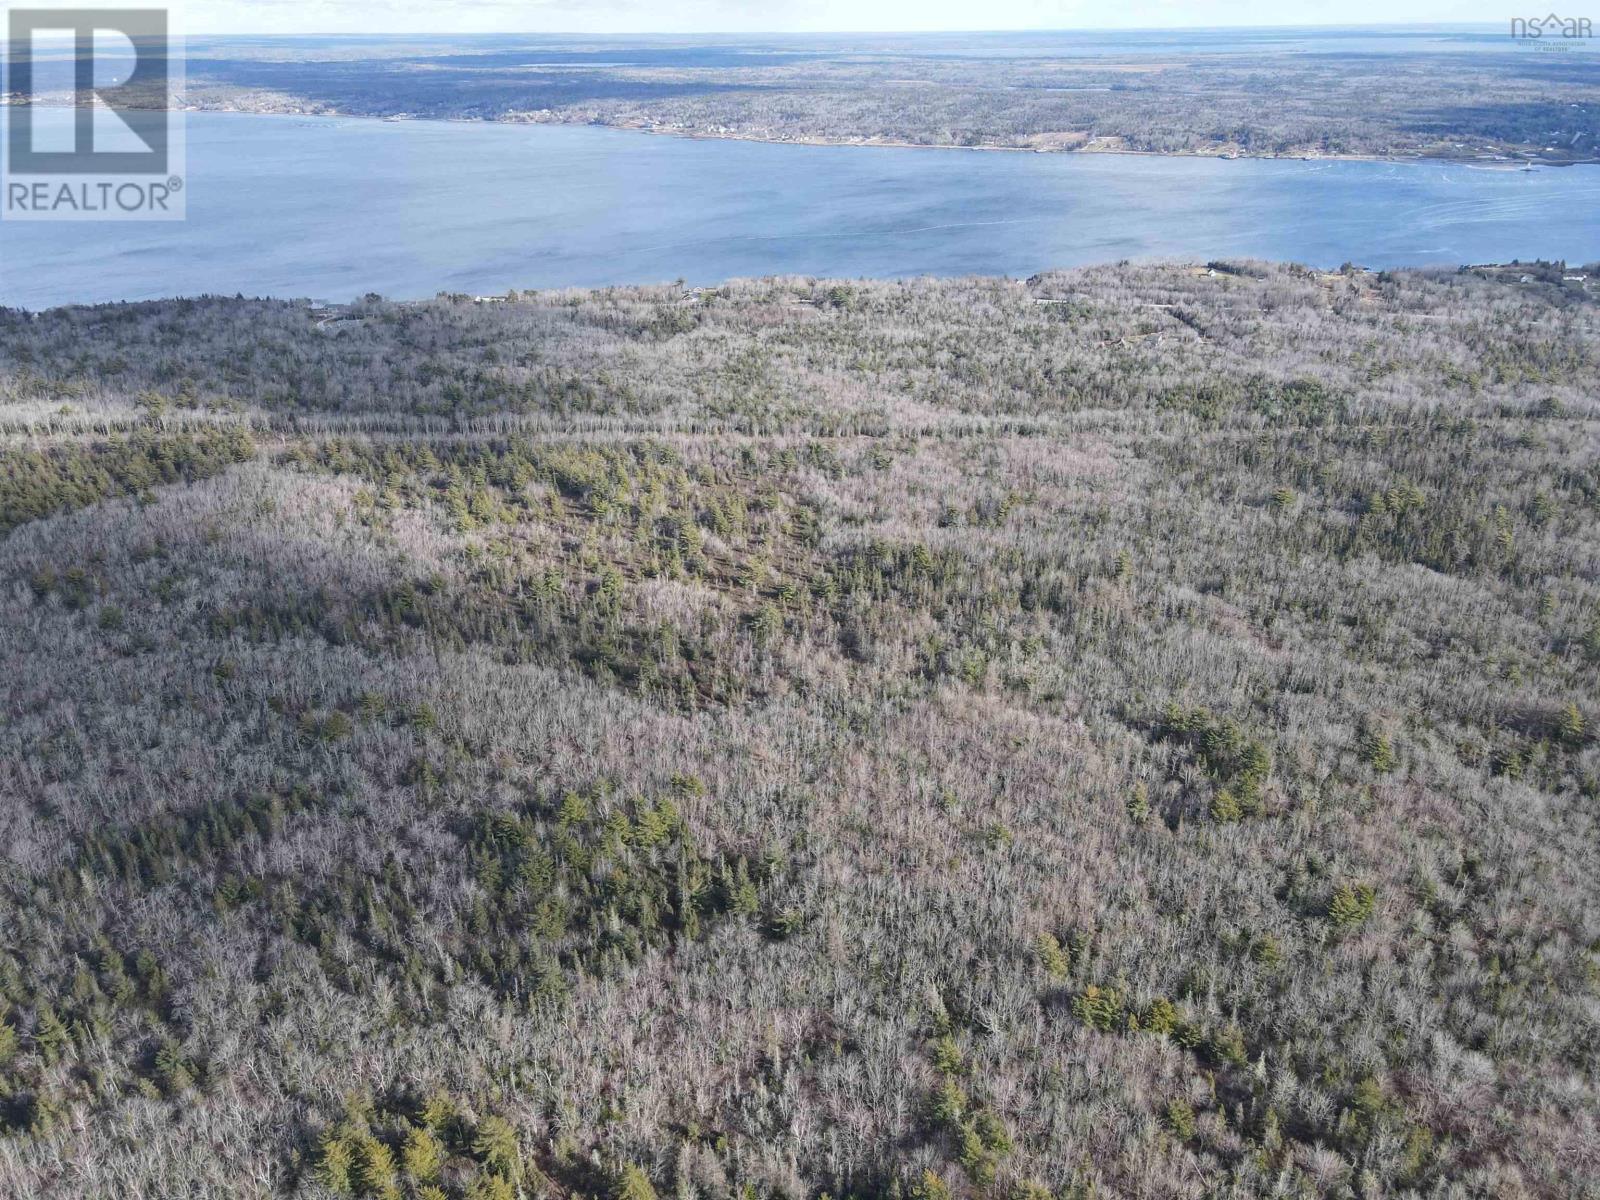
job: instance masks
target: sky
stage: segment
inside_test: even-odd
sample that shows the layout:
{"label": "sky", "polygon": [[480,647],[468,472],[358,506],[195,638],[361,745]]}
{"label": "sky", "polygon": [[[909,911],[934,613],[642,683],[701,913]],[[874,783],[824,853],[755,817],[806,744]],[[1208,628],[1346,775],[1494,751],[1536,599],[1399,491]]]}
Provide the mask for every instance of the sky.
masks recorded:
{"label": "sky", "polygon": [[[1508,6],[1505,0],[1236,0],[1123,0],[1115,5],[1081,0],[632,0],[180,0],[181,26],[189,34],[239,34],[545,32],[617,33],[907,31],[1146,28],[1504,22],[1527,4]],[[68,0],[32,0],[28,7],[74,7]]]}

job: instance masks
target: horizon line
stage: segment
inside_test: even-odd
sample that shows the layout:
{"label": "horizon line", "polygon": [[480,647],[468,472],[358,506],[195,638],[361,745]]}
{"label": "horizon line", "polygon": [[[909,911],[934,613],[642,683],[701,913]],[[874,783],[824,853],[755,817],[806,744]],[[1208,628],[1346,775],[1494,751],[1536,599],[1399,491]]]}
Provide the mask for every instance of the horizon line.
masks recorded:
{"label": "horizon line", "polygon": [[1479,20],[1452,22],[1302,23],[1277,25],[1245,24],[1092,26],[955,27],[934,29],[855,29],[803,30],[787,29],[741,30],[721,29],[687,30],[644,29],[607,31],[572,29],[519,29],[466,31],[436,30],[399,30],[343,31],[322,29],[290,32],[248,31],[191,33],[185,36],[224,37],[335,37],[360,38],[415,37],[462,38],[520,36],[592,37],[620,38],[637,37],[746,37],[917,36],[1007,34],[1177,33],[1227,31],[1285,32],[1306,30],[1387,31],[1427,31],[1501,29],[1501,22]]}
{"label": "horizon line", "polygon": [[1299,30],[1433,30],[1499,28],[1503,22],[1481,20],[1448,22],[1426,21],[1362,23],[1230,24],[1185,25],[960,27],[932,29],[829,29],[807,30],[779,29],[749,30],[717,29],[691,30],[621,30],[605,32],[575,29],[527,29],[495,31],[405,30],[380,30],[365,32],[320,30],[297,33],[276,33],[253,31],[208,36],[339,36],[362,37],[405,36],[502,36],[509,35],[606,36],[831,36],[1013,33],[1188,32],[1230,30],[1290,31]]}

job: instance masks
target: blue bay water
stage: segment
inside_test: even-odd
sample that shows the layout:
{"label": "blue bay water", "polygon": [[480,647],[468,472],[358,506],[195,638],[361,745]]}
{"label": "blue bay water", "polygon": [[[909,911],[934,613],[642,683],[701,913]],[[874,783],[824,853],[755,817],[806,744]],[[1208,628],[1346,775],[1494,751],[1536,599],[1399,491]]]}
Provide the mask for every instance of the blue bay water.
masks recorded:
{"label": "blue bay water", "polygon": [[1123,259],[1257,257],[1334,267],[1347,260],[1375,268],[1541,258],[1600,260],[1600,168],[1517,170],[1465,164],[1211,159],[782,145],[663,137],[597,128],[189,114],[187,221],[180,223],[0,223],[0,304],[25,307],[211,293],[347,299],[372,290],[396,298],[527,288],[796,274],[843,277],[978,274],[1028,275],[1044,269]]}

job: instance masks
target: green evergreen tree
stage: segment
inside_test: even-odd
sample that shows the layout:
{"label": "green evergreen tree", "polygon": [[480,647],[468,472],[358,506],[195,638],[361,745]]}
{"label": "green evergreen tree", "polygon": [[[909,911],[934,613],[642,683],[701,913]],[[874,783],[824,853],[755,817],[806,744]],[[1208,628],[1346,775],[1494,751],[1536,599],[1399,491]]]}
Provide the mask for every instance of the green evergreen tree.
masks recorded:
{"label": "green evergreen tree", "polygon": [[515,1130],[507,1120],[497,1116],[488,1116],[478,1124],[473,1143],[473,1153],[493,1170],[513,1181],[519,1179],[521,1174],[521,1157]]}
{"label": "green evergreen tree", "polygon": [[447,1151],[437,1136],[429,1128],[412,1128],[407,1134],[402,1147],[401,1160],[404,1171],[417,1184],[427,1184],[436,1182],[447,1158]]}
{"label": "green evergreen tree", "polygon": [[1398,761],[1389,738],[1381,731],[1370,730],[1363,736],[1360,747],[1361,756],[1373,770],[1379,773],[1388,773],[1396,768]]}
{"label": "green evergreen tree", "polygon": [[1557,735],[1562,742],[1569,745],[1577,745],[1583,741],[1585,733],[1585,720],[1575,703],[1569,702],[1562,709],[1557,722]]}
{"label": "green evergreen tree", "polygon": [[1142,825],[1148,820],[1151,810],[1148,795],[1148,789],[1142,781],[1135,784],[1127,804],[1128,817],[1137,825]]}
{"label": "green evergreen tree", "polygon": [[1055,981],[1065,980],[1070,973],[1071,963],[1070,958],[1055,935],[1045,930],[1036,936],[1034,946],[1036,957],[1048,976]]}
{"label": "green evergreen tree", "polygon": [[48,1064],[58,1060],[71,1044],[70,1032],[53,1009],[47,1005],[38,1010],[33,1040],[41,1055]]}
{"label": "green evergreen tree", "polygon": [[340,1196],[354,1196],[354,1151],[341,1130],[335,1129],[325,1134],[321,1143],[318,1164],[318,1175],[322,1183],[331,1191]]}
{"label": "green evergreen tree", "polygon": [[1163,1112],[1164,1122],[1173,1135],[1181,1141],[1189,1141],[1196,1136],[1198,1129],[1195,1113],[1191,1105],[1183,1098],[1174,1098],[1167,1103]]}
{"label": "green evergreen tree", "polygon": [[369,1132],[356,1137],[356,1174],[363,1192],[380,1200],[398,1200],[400,1191],[394,1155],[390,1147]]}
{"label": "green evergreen tree", "polygon": [[1375,911],[1376,891],[1368,884],[1353,884],[1346,882],[1338,887],[1329,903],[1328,916],[1331,923],[1338,929],[1349,929],[1364,923]]}
{"label": "green evergreen tree", "polygon": [[648,1175],[638,1166],[630,1164],[624,1167],[619,1175],[613,1190],[613,1200],[658,1200],[657,1193]]}

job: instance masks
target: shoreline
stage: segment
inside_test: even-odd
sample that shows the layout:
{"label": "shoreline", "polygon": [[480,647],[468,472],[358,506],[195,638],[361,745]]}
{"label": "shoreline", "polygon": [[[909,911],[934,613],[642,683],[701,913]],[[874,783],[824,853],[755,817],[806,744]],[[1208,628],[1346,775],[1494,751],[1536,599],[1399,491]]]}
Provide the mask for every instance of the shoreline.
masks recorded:
{"label": "shoreline", "polygon": [[1361,162],[1395,164],[1454,164],[1506,171],[1600,165],[1600,157],[1555,161],[1526,157],[1424,154],[1420,153],[1360,154],[1301,153],[1297,154],[1272,154],[1219,151],[1157,151],[1089,143],[1076,149],[1001,145],[946,145],[866,138],[776,137],[653,127],[647,125],[593,121],[535,120],[449,116],[383,115],[332,111],[308,112],[191,106],[176,110],[188,114],[295,118],[315,120],[348,120],[395,124],[433,124],[601,129],[698,141],[734,141],[765,145],[868,149],[893,149],[1072,156],[1080,155],[1274,162]]}
{"label": "shoreline", "polygon": [[[1039,275],[1095,271],[1112,264],[1108,261],[1038,268],[1032,275],[987,272],[944,274],[811,276],[783,272],[746,276],[730,276],[706,285],[665,279],[607,283],[512,287],[507,292],[484,294],[448,289],[413,295],[379,294],[380,303],[401,307],[414,307],[451,302],[471,306],[496,305],[566,293],[640,292],[661,289],[676,289],[680,303],[736,283],[779,283],[808,280],[814,283],[874,284],[951,283],[963,281],[1003,282],[1029,287]],[[27,313],[30,319],[61,309],[93,310],[203,300],[259,302],[304,307],[321,333],[329,333],[365,300],[359,293],[343,298],[286,292],[170,292],[112,299],[71,301],[34,307],[0,301],[0,311]],[[1298,269],[1324,280],[1349,275],[1369,278],[1385,272],[1436,273],[1531,271],[1567,261],[1569,271],[1579,265],[1566,260],[1417,264],[1388,267],[1350,264],[1354,270],[1283,258],[1235,260],[1156,256],[1123,260],[1122,265],[1195,274],[1231,275],[1217,264],[1235,261]],[[1035,303],[1050,304],[1061,300],[1035,298]]]}
{"label": "shoreline", "polygon": [[[358,121],[393,124],[430,124],[578,128],[600,129],[700,141],[733,141],[765,145],[829,148],[893,149],[1072,156],[1079,155],[1273,162],[1360,162],[1394,164],[1452,164],[1515,172],[1530,168],[1559,168],[1600,165],[1600,156],[1557,160],[1505,154],[1431,154],[1419,152],[1360,153],[1255,153],[1222,149],[1162,151],[1101,144],[1098,138],[1076,147],[935,144],[863,137],[830,137],[818,135],[786,137],[659,127],[635,123],[582,120],[526,119],[511,117],[426,116],[328,111],[311,112],[188,105],[172,110],[186,114]],[[0,108],[13,106],[8,96],[0,96]],[[42,104],[37,107],[62,108],[67,105]]]}

